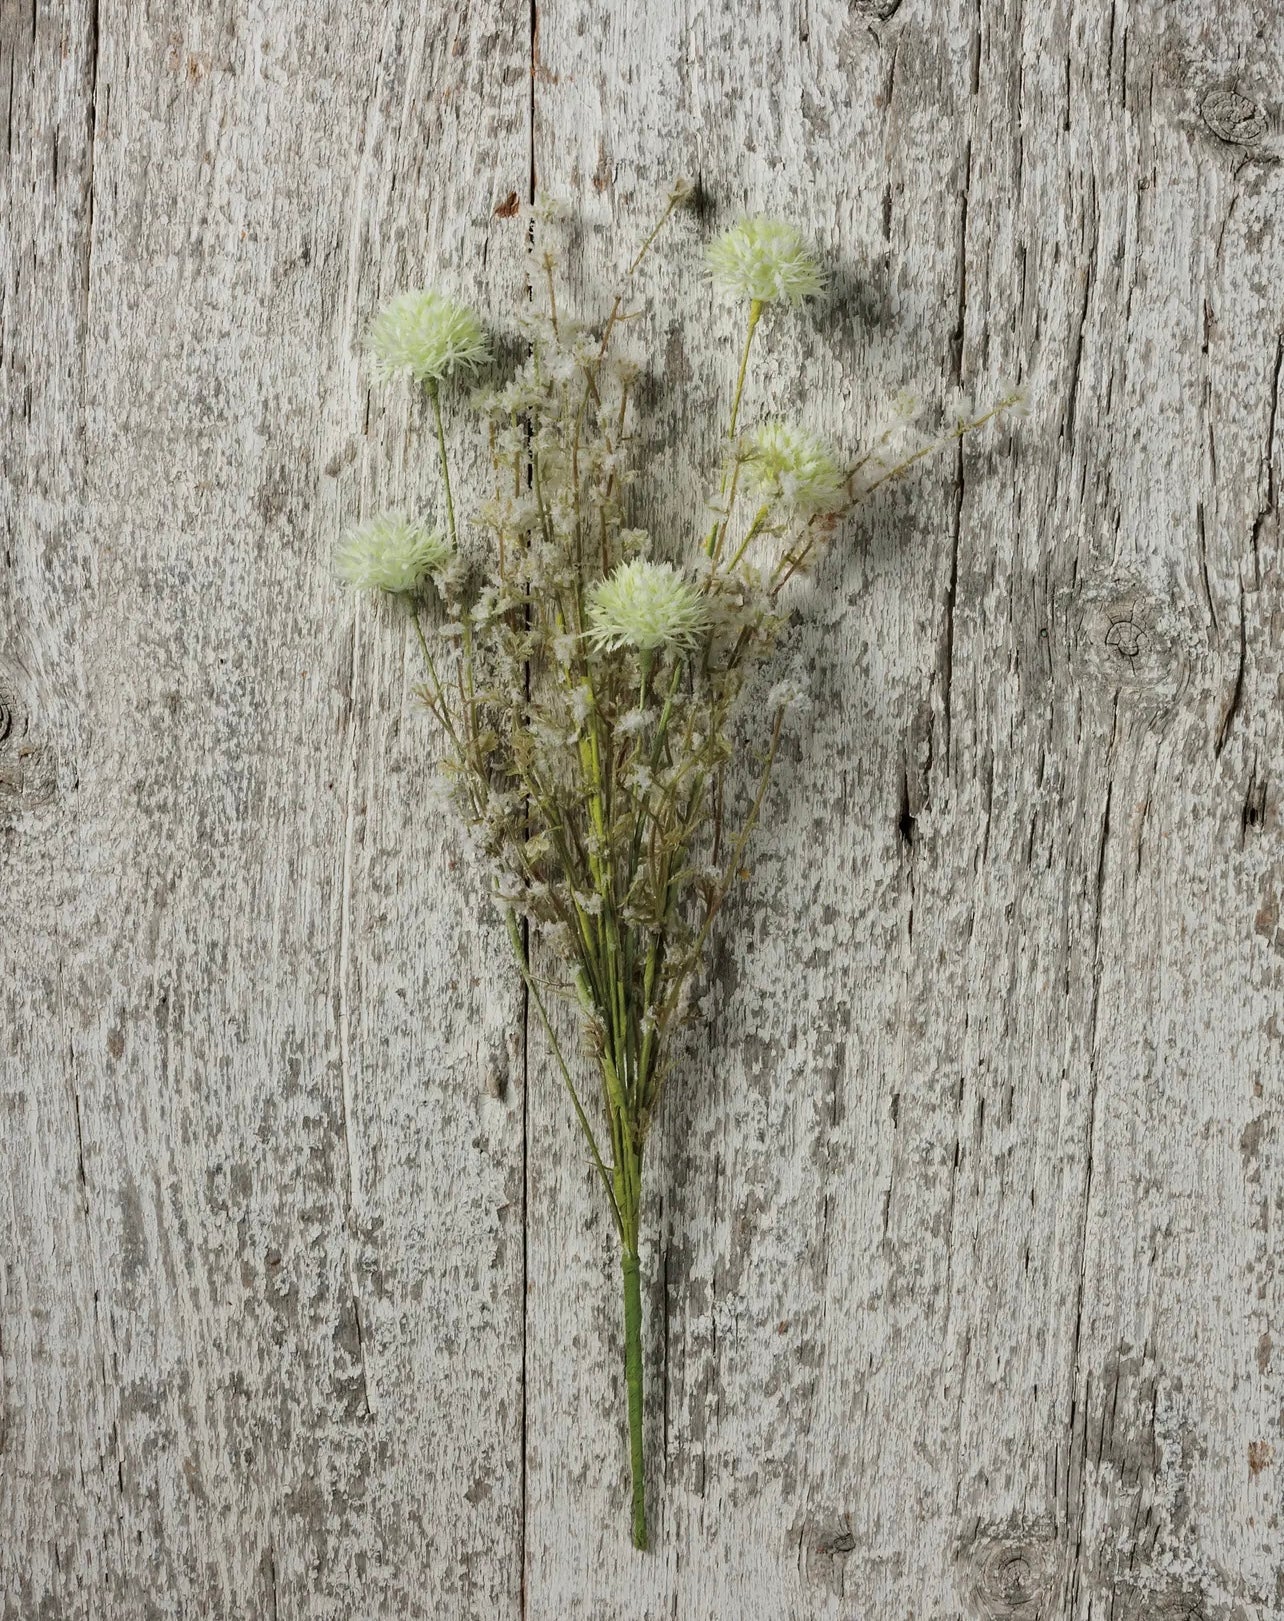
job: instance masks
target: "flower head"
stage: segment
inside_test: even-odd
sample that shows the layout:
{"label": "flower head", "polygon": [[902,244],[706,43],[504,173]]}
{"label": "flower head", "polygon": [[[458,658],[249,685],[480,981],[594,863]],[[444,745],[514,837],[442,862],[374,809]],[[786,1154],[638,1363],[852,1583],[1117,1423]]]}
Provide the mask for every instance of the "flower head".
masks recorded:
{"label": "flower head", "polygon": [[800,232],[790,223],[761,216],[740,221],[708,246],[707,260],[712,281],[719,289],[737,298],[763,303],[783,299],[793,304],[822,291],[826,280],[816,256]]}
{"label": "flower head", "polygon": [[749,491],[763,501],[778,502],[803,518],[842,507],[847,502],[846,475],[825,443],[805,430],[780,422],[768,422],[746,436],[744,474]]}
{"label": "flower head", "polygon": [[392,593],[412,593],[425,578],[442,570],[454,555],[446,538],[420,521],[395,513],[380,514],[348,530],[337,543],[332,557],[336,574],[345,582],[359,589],[377,589]]}
{"label": "flower head", "polygon": [[437,384],[456,370],[474,371],[489,357],[489,343],[478,318],[471,309],[430,289],[401,293],[384,306],[372,322],[366,342],[376,376],[385,380],[405,371],[420,381]]}
{"label": "flower head", "polygon": [[638,558],[619,565],[610,576],[596,583],[589,592],[589,636],[599,650],[615,650],[629,645],[646,654],[665,647],[690,648],[708,624],[708,607],[702,593],[669,564]]}

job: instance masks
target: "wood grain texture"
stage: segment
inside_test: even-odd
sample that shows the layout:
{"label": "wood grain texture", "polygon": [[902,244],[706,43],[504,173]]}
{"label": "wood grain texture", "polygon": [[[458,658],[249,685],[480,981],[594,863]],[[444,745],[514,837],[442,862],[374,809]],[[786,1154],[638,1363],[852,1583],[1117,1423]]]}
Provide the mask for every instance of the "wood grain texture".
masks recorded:
{"label": "wood grain texture", "polygon": [[[9,147],[4,173],[4,572],[0,579],[0,1123],[4,1169],[0,1261],[0,1610],[6,1617],[345,1616],[682,1621],[1084,1621],[1284,1616],[1280,1075],[1284,1074],[1284,574],[1277,504],[1284,270],[1284,19],[1262,1],[806,0],[786,5],[282,6],[104,4],[3,12]],[[804,317],[772,317],[746,409],[790,411],[852,446],[898,388],[988,395],[1005,372],[1030,378],[1031,420],[895,487],[846,532],[804,596],[792,656],[811,671],[816,705],[792,742],[653,1141],[647,1249],[652,1556],[628,1548],[617,1262],[574,1127],[467,863],[426,793],[430,750],[402,625],[343,603],[325,575],[327,539],[356,510],[433,496],[422,414],[400,393],[366,394],[354,340],[378,298],[440,273],[503,309],[522,296],[524,228],[502,205],[537,183],[574,205],[567,249],[575,298],[588,315],[675,172],[699,176],[706,204],[669,238],[646,333],[663,423],[640,500],[675,547],[693,521],[737,334],[698,273],[702,241],[748,206],[804,222],[837,270],[832,295]]]}
{"label": "wood grain texture", "polygon": [[493,298],[515,298],[523,269],[487,252],[493,202],[528,176],[528,30],[492,7],[455,19],[383,7],[116,6],[5,14],[13,72],[5,293],[7,464],[3,670],[23,716],[4,746],[4,1412],[0,1608],[17,1617],[328,1616],[423,1613],[428,1581],[442,1611],[501,1615],[517,1604],[521,1534],[521,1130],[519,1000],[453,866],[454,841],[424,809],[428,766],[407,691],[416,672],[403,625],[360,616],[326,577],[330,536],[367,503],[427,495],[422,416],[396,390],[368,399],[352,341],[380,298],[446,260]]}

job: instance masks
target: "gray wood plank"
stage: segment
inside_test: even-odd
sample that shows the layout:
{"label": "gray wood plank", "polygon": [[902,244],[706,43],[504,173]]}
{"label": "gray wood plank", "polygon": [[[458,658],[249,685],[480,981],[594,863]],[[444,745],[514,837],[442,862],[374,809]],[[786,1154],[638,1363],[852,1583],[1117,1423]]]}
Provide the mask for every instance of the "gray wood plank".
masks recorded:
{"label": "gray wood plank", "polygon": [[[0,1614],[20,1616],[772,1617],[1235,1618],[1280,1616],[1282,894],[1284,622],[1279,521],[1281,18],[1254,2],[814,0],[786,7],[392,6],[5,9],[4,540],[0,578]],[[699,277],[700,244],[742,209],[773,208],[806,224],[837,271],[833,296],[802,318],[772,318],[749,409],[788,409],[854,446],[898,388],[985,395],[1014,370],[1032,379],[1031,420],[890,490],[848,531],[802,597],[795,649],[816,701],[790,747],[653,1143],[648,1271],[652,1555],[628,1547],[617,1263],[573,1125],[537,1037],[526,1060],[521,999],[459,840],[427,794],[432,747],[402,626],[342,600],[325,574],[328,539],[351,514],[434,494],[423,412],[396,390],[368,395],[353,344],[379,298],[440,273],[503,311],[524,296],[524,225],[501,206],[527,195],[532,145],[539,183],[571,203],[570,280],[590,311],[675,171],[701,178],[709,204],[669,238],[648,337],[663,414],[642,512],[677,546],[703,494],[686,449],[711,453],[736,332]]]}
{"label": "gray wood plank", "polygon": [[[530,1235],[531,1614],[542,1616],[1071,1616],[1280,1614],[1278,1276],[1273,1260],[1279,1137],[1278,783],[1281,654],[1274,424],[1280,330],[1275,94],[1281,27],[1252,6],[1159,13],[1147,6],[816,5],[617,14],[605,30],[572,3],[540,8],[536,171],[590,219],[585,293],[676,167],[700,175],[711,198],[703,238],[748,206],[800,219],[839,268],[833,298],[806,320],[777,319],[750,410],[792,409],[854,446],[897,388],[987,395],[1009,371],[1031,375],[1035,409],[1016,437],[976,444],[879,500],[839,544],[802,606],[797,647],[814,674],[816,709],[772,796],[750,887],[727,918],[702,1026],[672,1090],[652,1170],[651,1292],[653,1512],[658,1553],[643,1566],[627,1550],[614,1278],[603,1226],[582,1237],[593,1193],[560,1110],[534,1119]],[[675,242],[649,337],[678,436],[698,438],[733,369],[734,322],[698,281],[695,244]],[[657,528],[690,520],[699,483],[653,496]]]}
{"label": "gray wood plank", "polygon": [[460,885],[454,836],[426,806],[430,736],[409,695],[417,674],[404,623],[379,622],[330,583],[327,550],[339,526],[376,504],[433,497],[422,413],[402,390],[368,395],[354,345],[376,301],[447,266],[486,297],[515,298],[521,262],[487,250],[509,227],[491,212],[529,173],[528,24],[492,5],[455,17],[416,7],[108,6],[5,15],[13,78],[5,289],[7,456],[3,677],[24,717],[3,752],[5,947],[4,1455],[0,1491],[0,1610],[17,1617],[516,1615],[521,1581],[521,1010],[497,940],[474,924],[476,884]]}

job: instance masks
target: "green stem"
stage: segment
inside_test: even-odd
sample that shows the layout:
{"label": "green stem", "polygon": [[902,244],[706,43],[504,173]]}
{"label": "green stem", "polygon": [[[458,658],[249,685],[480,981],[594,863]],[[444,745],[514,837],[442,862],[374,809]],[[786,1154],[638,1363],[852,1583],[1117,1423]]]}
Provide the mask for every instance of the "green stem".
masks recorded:
{"label": "green stem", "polygon": [[729,572],[733,570],[742,558],[751,543],[763,527],[769,514],[769,503],[761,506],[735,554],[726,565]]}
{"label": "green stem", "polygon": [[[1013,402],[1012,398],[1006,398],[985,412],[965,422],[960,422],[945,434],[923,446],[886,471],[866,486],[857,497],[855,501],[863,501],[884,484],[903,475],[908,469],[924,458],[933,454],[950,443],[961,439],[984,426],[1010,408]],[[856,472],[867,458],[863,458],[851,472]]]}
{"label": "green stem", "polygon": [[643,1440],[643,1378],[642,1313],[639,1258],[635,1252],[626,1248],[622,1255],[624,1295],[625,1355],[632,1492],[632,1538],[634,1547],[643,1550],[647,1548]]}
{"label": "green stem", "polygon": [[577,1119],[589,1147],[594,1163],[605,1189],[614,1223],[624,1242],[625,1232],[612,1183],[601,1156],[596,1140],[548,1016],[545,1005],[531,970],[515,912],[509,907],[506,911],[506,922],[511,946],[523,980],[534,1003],[557,1064],[572,1100]]}
{"label": "green stem", "polygon": [[734,439],[738,422],[738,417],[746,376],[751,347],[756,327],[760,319],[763,306],[761,300],[753,300],[750,305],[747,332],[740,363],[736,387],[732,405],[728,433],[728,438]]}
{"label": "green stem", "polygon": [[443,419],[438,385],[433,381],[429,386],[429,393],[433,409],[447,512],[448,532],[452,547],[457,548],[456,518],[450,481]]}
{"label": "green stem", "polygon": [[[447,513],[448,534],[453,552],[459,551],[455,511],[449,473],[448,459],[440,397],[439,384],[434,380],[427,384],[433,410]],[[468,609],[462,609],[460,616],[462,635],[461,694],[465,716],[465,728],[475,737],[476,717],[472,629]]]}
{"label": "green stem", "polygon": [[[625,273],[624,279],[627,284],[639,268],[653,244],[674,212],[677,205],[676,198],[670,197],[664,211],[642,244]],[[605,357],[612,331],[619,317],[619,312],[624,296],[623,290],[615,296],[611,311],[604,328],[598,356]]]}
{"label": "green stem", "polygon": [[[746,336],[742,352],[727,433],[733,452],[740,408],[754,335],[762,313],[763,305],[760,300],[752,300],[750,306]],[[721,494],[726,503],[726,511],[713,525],[705,543],[706,555],[715,558],[720,546],[720,533],[728,519],[738,483],[739,463],[737,458],[734,462],[729,487],[725,469],[723,476]]]}

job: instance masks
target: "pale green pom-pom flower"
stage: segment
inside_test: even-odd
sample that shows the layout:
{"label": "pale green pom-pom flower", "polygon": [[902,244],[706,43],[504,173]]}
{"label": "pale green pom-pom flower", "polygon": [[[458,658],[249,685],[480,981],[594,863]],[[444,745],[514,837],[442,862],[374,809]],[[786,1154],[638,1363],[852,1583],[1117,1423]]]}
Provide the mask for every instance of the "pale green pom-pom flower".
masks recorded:
{"label": "pale green pom-pom flower", "polygon": [[404,593],[415,591],[427,577],[439,572],[449,563],[454,553],[447,539],[420,521],[397,513],[384,513],[349,529],[338,541],[333,554],[335,573],[346,583],[359,589]]}
{"label": "pale green pom-pom flower", "polygon": [[664,648],[690,648],[708,626],[708,608],[704,596],[671,565],[638,558],[619,565],[610,576],[596,583],[589,591],[589,637],[600,651],[632,647],[647,655]]}
{"label": "pale green pom-pom flower", "polygon": [[797,228],[785,221],[760,216],[740,221],[708,246],[707,259],[711,279],[719,289],[737,298],[763,304],[783,299],[793,305],[824,290],[825,277],[815,253]]}
{"label": "pale green pom-pom flower", "polygon": [[803,429],[781,422],[763,423],[745,438],[744,478],[749,492],[763,502],[777,502],[803,518],[837,510],[848,503],[847,480],[843,469],[824,442]]}
{"label": "pale green pom-pom flower", "polygon": [[430,289],[401,293],[382,308],[372,322],[366,341],[376,376],[385,380],[405,371],[424,383],[438,384],[455,371],[475,371],[489,356],[489,343],[478,317],[470,308]]}

